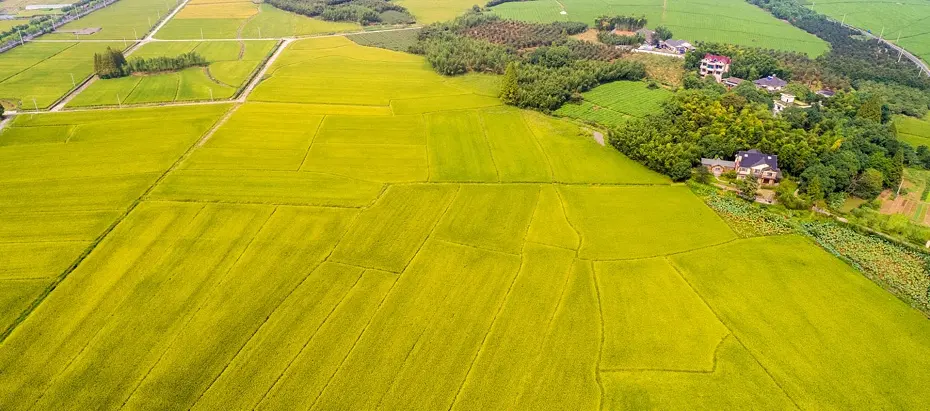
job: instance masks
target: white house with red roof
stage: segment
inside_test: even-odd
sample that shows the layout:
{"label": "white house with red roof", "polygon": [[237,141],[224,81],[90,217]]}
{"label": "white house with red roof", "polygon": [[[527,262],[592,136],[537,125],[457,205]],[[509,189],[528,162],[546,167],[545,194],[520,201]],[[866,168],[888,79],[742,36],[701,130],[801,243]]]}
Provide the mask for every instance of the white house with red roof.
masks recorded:
{"label": "white house with red roof", "polygon": [[705,77],[708,75],[714,76],[717,82],[721,82],[725,73],[729,72],[731,60],[729,57],[711,54],[706,54],[701,61],[700,68],[700,74]]}

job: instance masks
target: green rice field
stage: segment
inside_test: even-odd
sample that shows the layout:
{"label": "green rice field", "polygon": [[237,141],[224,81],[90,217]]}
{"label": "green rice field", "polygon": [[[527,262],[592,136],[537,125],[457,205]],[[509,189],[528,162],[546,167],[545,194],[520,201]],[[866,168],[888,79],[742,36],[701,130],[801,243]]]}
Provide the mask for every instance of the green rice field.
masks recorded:
{"label": "green rice field", "polygon": [[583,94],[583,101],[578,104],[567,103],[554,112],[558,115],[609,126],[619,124],[632,117],[641,117],[660,111],[662,102],[672,96],[672,92],[662,88],[650,89],[645,82],[618,81],[599,86]]}
{"label": "green rice field", "polygon": [[42,39],[68,39],[123,40],[142,39],[157,23],[161,19],[177,6],[178,0],[121,0],[105,8],[62,26],[57,30],[62,31],[80,30],[87,28],[100,28],[99,32],[89,35],[76,36],[69,33],[51,33],[43,36]]}
{"label": "green rice field", "polygon": [[79,107],[130,104],[140,104],[182,101],[192,101],[230,98],[239,90],[270,54],[277,42],[269,40],[258,41],[198,42],[152,42],[144,45],[133,53],[131,57],[149,58],[163,56],[172,57],[192,51],[203,55],[210,63],[208,67],[194,67],[175,72],[164,73],[141,76],[131,76],[113,79],[98,79],[78,94],[68,103],[67,107]]}
{"label": "green rice field", "polygon": [[705,2],[701,0],[644,0],[640,1],[620,0],[539,0],[533,1],[505,3],[491,8],[499,15],[506,18],[535,22],[578,21],[593,25],[594,19],[601,15],[622,15],[645,16],[648,20],[648,27],[666,26],[673,31],[674,38],[695,41],[724,42],[749,46],[801,52],[813,57],[828,51],[827,43],[787,22],[776,19],[765,11],[743,0],[723,0],[712,2]]}
{"label": "green rice field", "polygon": [[[161,39],[224,39],[285,37],[361,30],[360,26],[354,23],[325,21],[280,10],[270,5],[247,3],[250,7],[255,7],[255,13],[248,17],[226,15],[219,9],[209,12],[185,14],[183,10],[165,25],[154,37]],[[188,4],[186,8],[195,6]]]}
{"label": "green rice field", "polygon": [[849,25],[868,30],[877,36],[881,35],[886,39],[899,45],[925,61],[930,60],[930,34],[927,30],[926,22],[930,15],[930,2],[919,0],[874,1],[860,0],[845,0],[841,1],[831,0],[814,2],[806,0],[807,6],[838,21],[843,21]]}
{"label": "green rice field", "polygon": [[895,116],[894,123],[897,129],[899,139],[910,144],[915,148],[922,146],[926,146],[930,147],[930,113],[922,119],[905,116]]}
{"label": "green rice field", "polygon": [[104,51],[107,47],[122,48],[123,42],[100,42],[66,43],[30,43],[0,54],[0,99],[9,107],[25,109],[43,109],[48,107],[84,80],[93,74],[93,53]]}
{"label": "green rice field", "polygon": [[740,236],[693,192],[601,145],[571,122],[503,105],[495,98],[496,76],[441,77],[421,57],[356,44],[342,36],[292,41],[246,102],[17,115],[0,135],[0,409],[315,410],[410,409],[420,410],[775,409],[921,409],[930,394],[930,321],[804,236]]}

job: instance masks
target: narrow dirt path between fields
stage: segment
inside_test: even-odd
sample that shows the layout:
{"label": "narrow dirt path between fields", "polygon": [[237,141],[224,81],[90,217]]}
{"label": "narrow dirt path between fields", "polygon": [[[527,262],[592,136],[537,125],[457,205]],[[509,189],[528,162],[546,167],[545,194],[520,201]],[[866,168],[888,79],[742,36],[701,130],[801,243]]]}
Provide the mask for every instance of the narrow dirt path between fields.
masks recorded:
{"label": "narrow dirt path between fields", "polygon": [[212,74],[210,70],[209,66],[205,66],[204,68],[203,66],[203,72],[208,79],[217,84],[233,88],[234,90],[237,86],[230,85],[215,78]]}
{"label": "narrow dirt path between fields", "polygon": [[245,87],[240,95],[235,101],[242,103],[245,102],[248,96],[253,90],[262,80],[265,75],[276,59],[280,56],[290,43],[296,39],[288,38],[281,43],[272,55],[265,63],[259,72],[250,80],[249,84]]}
{"label": "narrow dirt path between fields", "polygon": [[[236,39],[242,39],[242,34],[244,30],[248,23],[261,13],[261,8],[258,4],[256,5],[258,12],[254,14],[243,21],[241,25],[237,28]],[[242,53],[241,51],[239,59],[242,60]],[[243,44],[243,50],[244,48],[244,42]]]}

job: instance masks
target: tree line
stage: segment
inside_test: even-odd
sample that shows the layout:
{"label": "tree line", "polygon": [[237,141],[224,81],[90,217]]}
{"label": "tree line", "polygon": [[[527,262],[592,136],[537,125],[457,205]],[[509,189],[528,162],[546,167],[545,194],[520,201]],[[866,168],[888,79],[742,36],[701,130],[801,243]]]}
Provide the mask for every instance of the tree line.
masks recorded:
{"label": "tree line", "polygon": [[386,13],[391,12],[391,23],[399,22],[412,23],[416,21],[406,8],[384,0],[266,0],[268,4],[283,10],[311,17],[317,17],[324,20],[356,22],[362,25],[370,25],[384,22]]}
{"label": "tree line", "polygon": [[136,73],[153,73],[182,70],[189,67],[206,66],[210,63],[201,55],[195,52],[189,52],[173,57],[133,58],[127,60],[122,51],[109,48],[102,53],[94,53],[94,69],[98,76],[104,79],[123,77]]}
{"label": "tree line", "polygon": [[[555,110],[569,100],[580,100],[581,93],[601,84],[618,80],[638,80],[646,77],[643,63],[620,60],[621,52],[609,46],[582,41],[569,38],[566,29],[559,37],[532,49],[519,49],[471,37],[469,33],[481,30],[482,26],[499,22],[499,17],[473,10],[450,22],[432,24],[421,30],[417,45],[411,48],[412,52],[424,55],[435,71],[445,75],[456,75],[468,72],[485,72],[506,75],[501,94],[503,101],[508,104],[545,111]],[[584,27],[574,23],[571,27],[582,32]]]}
{"label": "tree line", "polygon": [[645,17],[623,16],[624,15],[609,16],[603,15],[595,18],[595,28],[600,31],[610,31],[614,30],[629,31],[635,31],[644,28],[648,22]]}

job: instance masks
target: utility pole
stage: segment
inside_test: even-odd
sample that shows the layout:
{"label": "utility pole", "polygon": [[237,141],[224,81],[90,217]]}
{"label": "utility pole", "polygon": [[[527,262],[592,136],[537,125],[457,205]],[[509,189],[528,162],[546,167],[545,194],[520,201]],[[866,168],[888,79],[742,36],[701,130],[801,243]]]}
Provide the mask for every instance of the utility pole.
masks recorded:
{"label": "utility pole", "polygon": [[123,39],[124,45],[124,49],[128,48],[126,38],[125,40],[125,36]]}
{"label": "utility pole", "polygon": [[147,17],[148,22],[148,26],[150,27],[152,26],[150,17]]}
{"label": "utility pole", "polygon": [[201,40],[204,40],[204,36],[202,26],[200,29],[201,36]]}
{"label": "utility pole", "polygon": [[37,103],[35,98],[33,96],[34,107],[36,112],[40,111],[39,110],[37,106]]}
{"label": "utility pole", "polygon": [[212,87],[208,90],[210,90],[210,97],[211,103],[214,99],[213,95],[213,91]]}
{"label": "utility pole", "polygon": [[138,36],[135,28],[133,28],[134,35],[134,39],[138,39]]}
{"label": "utility pole", "polygon": [[262,38],[261,34],[261,30],[259,26],[258,28],[258,38]]}
{"label": "utility pole", "polygon": [[121,101],[120,97],[118,93],[116,93],[116,96],[118,101],[118,105],[121,109]]}
{"label": "utility pole", "polygon": [[68,73],[70,74],[73,86],[73,88],[76,87],[76,83],[75,79],[73,75],[73,73]]}
{"label": "utility pole", "polygon": [[841,24],[843,26],[845,26],[845,22],[847,15],[848,14],[844,14]]}
{"label": "utility pole", "polygon": [[21,45],[24,45],[24,41],[23,38],[22,33],[23,32],[19,31],[18,32],[20,36],[21,41]]}
{"label": "utility pole", "polygon": [[883,34],[885,30],[885,27],[883,27],[881,31],[881,33],[879,37],[879,38],[880,43],[883,39]]}

